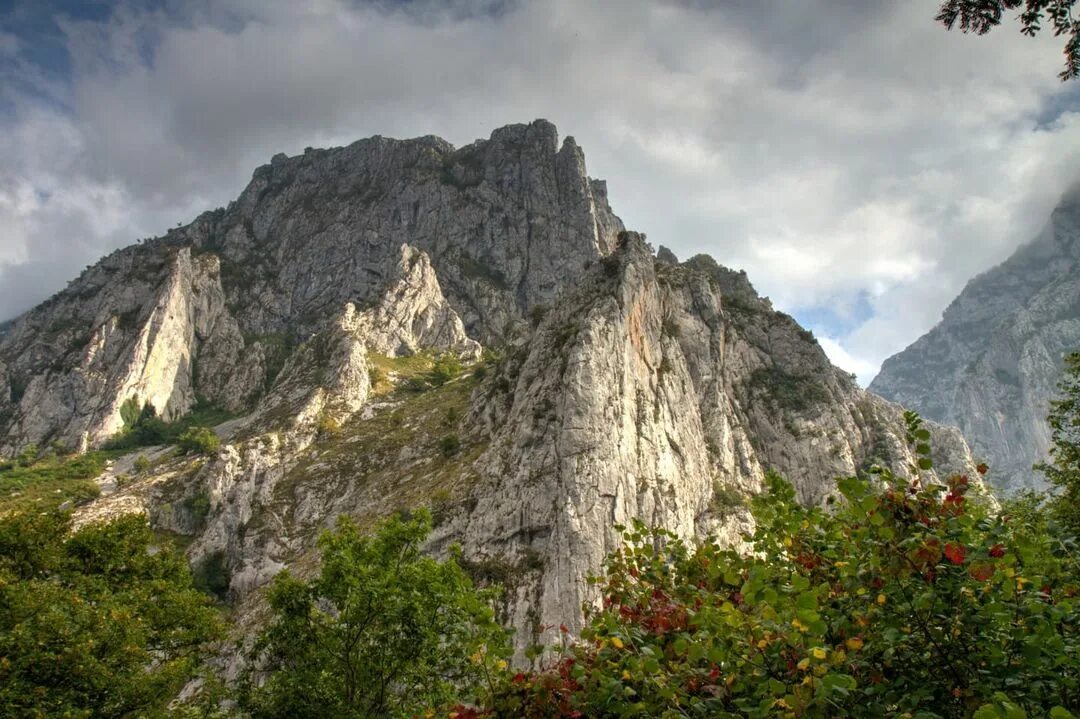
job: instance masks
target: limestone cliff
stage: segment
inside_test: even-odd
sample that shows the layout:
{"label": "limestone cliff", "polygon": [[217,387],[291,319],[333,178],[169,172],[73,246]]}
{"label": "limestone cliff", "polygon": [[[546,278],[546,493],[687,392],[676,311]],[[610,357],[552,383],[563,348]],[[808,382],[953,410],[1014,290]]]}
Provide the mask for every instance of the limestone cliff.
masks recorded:
{"label": "limestone cliff", "polygon": [[[192,563],[225,572],[241,622],[256,621],[260,587],[285,565],[304,573],[315,565],[314,538],[342,512],[368,523],[392,511],[431,506],[437,522],[431,552],[461,544],[468,570],[480,581],[506,585],[505,615],[514,626],[519,649],[542,638],[544,625],[579,627],[581,604],[594,599],[584,581],[618,543],[614,525],[638,517],[691,538],[714,532],[735,543],[748,523],[745,501],[771,469],[789,477],[803,502],[822,502],[834,489],[834,478],[884,464],[903,474],[911,460],[900,408],[864,391],[830,363],[811,335],[756,294],[748,278],[702,255],[681,263],[669,250],[655,256],[642,235],[625,231],[607,204],[605,184],[587,177],[581,151],[569,137],[559,147],[553,126],[541,121],[496,130],[489,139],[458,150],[435,138],[400,141],[374,138],[343,148],[278,158],[259,170],[237,202],[159,238],[109,256],[44,305],[20,319],[0,341],[4,451],[53,439],[91,447],[122,426],[121,407],[136,395],[169,421],[203,401],[238,415],[215,428],[224,443],[212,457],[185,456],[165,447],[144,448],[150,467],[134,476],[134,455],[117,461],[101,480],[105,495],[77,512],[81,523],[133,511],[147,512],[156,527],[189,536]],[[937,427],[937,465],[944,470],[974,471],[966,445],[955,430]]]}
{"label": "limestone cliff", "polygon": [[919,411],[925,416],[960,428],[977,456],[990,462],[990,482],[1008,490],[1042,486],[1042,476],[1032,470],[1033,464],[1046,458],[1051,433],[1046,419],[1061,371],[1064,354],[1080,349],[1080,187],[1065,195],[1040,234],[1000,265],[973,279],[947,308],[940,323],[904,351],[887,359],[869,390]]}

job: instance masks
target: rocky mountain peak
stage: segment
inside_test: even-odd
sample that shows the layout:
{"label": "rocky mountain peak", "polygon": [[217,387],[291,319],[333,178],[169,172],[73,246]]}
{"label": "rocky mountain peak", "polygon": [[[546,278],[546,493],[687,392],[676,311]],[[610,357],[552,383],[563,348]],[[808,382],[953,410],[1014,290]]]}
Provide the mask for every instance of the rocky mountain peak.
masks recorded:
{"label": "rocky mountain peak", "polygon": [[1080,346],[1080,187],[1065,194],[1041,232],[1004,262],[972,279],[945,311],[940,323],[902,352],[887,359],[869,388],[882,396],[919,411],[928,417],[960,427],[979,457],[990,461],[992,482],[1010,490],[1040,484],[1032,465],[1046,457],[1050,434],[1046,420],[1050,401],[1054,398],[1064,355]]}
{"label": "rocky mountain peak", "polygon": [[[802,502],[821,503],[834,491],[833,479],[885,464],[904,476],[913,461],[900,408],[858,388],[847,374],[833,368],[812,335],[757,294],[748,277],[702,254],[680,263],[670,250],[655,256],[644,235],[626,230],[608,205],[606,184],[587,177],[582,149],[543,120],[503,128],[459,150],[432,136],[402,141],[378,137],[294,157],[278,156],[257,171],[239,199],[159,238],[106,257],[58,295],[21,318],[0,343],[0,452],[55,440],[85,450],[128,428],[131,403],[148,404],[169,421],[207,404],[234,415],[214,428],[223,445],[204,459],[148,447],[152,468],[122,483],[101,479],[106,495],[79,510],[79,523],[141,510],[156,527],[191,537],[189,557],[196,566],[209,562],[223,572],[240,617],[257,617],[262,586],[285,565],[302,574],[317,563],[314,537],[341,513],[367,523],[392,511],[431,506],[438,524],[429,550],[440,553],[457,542],[476,580],[507,585],[503,614],[517,629],[517,648],[548,638],[546,626],[580,627],[582,603],[597,599],[586,582],[619,541],[614,525],[638,517],[692,539],[713,532],[734,543],[747,527],[746,501],[772,469],[791,479]],[[936,463],[944,470],[975,472],[968,449],[955,431],[936,427]],[[131,472],[131,455],[110,468],[110,477]]]}

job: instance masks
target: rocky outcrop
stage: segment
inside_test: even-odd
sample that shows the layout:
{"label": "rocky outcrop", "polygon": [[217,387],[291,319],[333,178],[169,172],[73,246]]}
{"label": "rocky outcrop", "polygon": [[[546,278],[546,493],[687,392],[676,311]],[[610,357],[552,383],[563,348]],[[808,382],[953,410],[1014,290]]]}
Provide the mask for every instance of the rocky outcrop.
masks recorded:
{"label": "rocky outcrop", "polygon": [[1031,466],[1047,457],[1050,433],[1046,418],[1060,378],[1064,354],[1080,349],[1080,188],[1064,196],[1041,234],[999,266],[973,279],[947,308],[940,323],[904,351],[886,360],[870,390],[921,412],[924,416],[959,427],[977,456],[990,462],[990,482],[1007,490],[1044,486],[1042,478]]}
{"label": "rocky outcrop", "polygon": [[388,273],[390,280],[388,287],[375,305],[363,313],[361,325],[357,330],[365,335],[367,347],[372,351],[392,357],[415,354],[423,349],[448,352],[467,360],[479,359],[481,351],[480,344],[466,335],[462,321],[443,295],[436,275],[427,254],[403,244],[400,258],[393,265]]}
{"label": "rocky outcrop", "polygon": [[204,369],[207,377],[220,378],[228,392],[210,390],[209,397],[226,406],[242,404],[256,389],[235,374],[244,344],[235,321],[227,314],[217,258],[211,255],[195,255],[186,246],[167,253],[149,253],[138,249],[108,258],[65,291],[21,320],[0,346],[0,350],[11,362],[10,376],[18,379],[19,394],[0,445],[10,450],[32,443],[55,441],[80,451],[100,443],[122,428],[121,407],[129,401],[152,406],[166,422],[182,416],[196,404],[195,359],[203,351],[210,358]]}

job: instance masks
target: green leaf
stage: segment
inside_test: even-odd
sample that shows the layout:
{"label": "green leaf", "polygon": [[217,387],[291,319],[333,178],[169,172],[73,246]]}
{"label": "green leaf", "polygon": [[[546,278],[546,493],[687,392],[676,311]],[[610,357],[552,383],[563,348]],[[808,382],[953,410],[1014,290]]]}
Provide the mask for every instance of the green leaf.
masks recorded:
{"label": "green leaf", "polygon": [[933,465],[932,460],[928,457],[919,457],[917,462],[919,469],[924,470],[928,470],[932,469]]}

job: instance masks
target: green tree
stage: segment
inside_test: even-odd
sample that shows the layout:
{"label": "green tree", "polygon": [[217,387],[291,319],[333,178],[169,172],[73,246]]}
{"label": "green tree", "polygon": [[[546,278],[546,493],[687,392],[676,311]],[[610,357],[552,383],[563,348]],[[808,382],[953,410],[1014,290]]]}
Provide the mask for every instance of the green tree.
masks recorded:
{"label": "green tree", "polygon": [[25,513],[0,518],[0,715],[7,717],[165,717],[167,704],[187,681],[195,676],[202,650],[221,633],[219,618],[205,596],[192,587],[190,574],[184,558],[157,544],[144,518],[132,516],[72,532],[68,515]]}
{"label": "green tree", "polygon": [[1049,26],[1055,36],[1067,36],[1064,52],[1066,65],[1059,76],[1063,81],[1080,77],[1080,19],[1074,18],[1071,11],[1077,0],[944,0],[935,19],[950,30],[958,26],[962,32],[973,32],[980,35],[987,33],[1000,24],[1005,13],[1012,10],[1019,10],[1018,18],[1023,34],[1033,37],[1043,29],[1044,24]]}
{"label": "green tree", "polygon": [[[609,559],[600,587],[603,601],[578,641],[545,671],[505,674],[492,704],[453,706],[457,717],[876,717],[1049,717],[1065,719],[1080,708],[1080,572],[1075,543],[1034,527],[1017,526],[968,496],[969,477],[953,476],[944,484],[904,479],[878,469],[875,479],[841,479],[838,499],[831,508],[800,506],[791,485],[773,475],[766,494],[752,500],[756,529],[742,549],[726,549],[709,540],[692,549],[672,533],[638,524],[623,530],[624,547]],[[928,435],[913,416],[908,429],[923,467],[929,466]]]}
{"label": "green tree", "polygon": [[488,677],[505,665],[508,648],[506,632],[495,623],[490,591],[477,591],[454,558],[441,561],[422,555],[421,546],[432,525],[426,510],[408,519],[390,518],[369,536],[345,516],[320,541],[324,559],[319,577],[305,583],[285,571],[276,578],[268,595],[275,619],[256,644],[251,674],[245,683],[241,703],[254,718],[327,718],[408,717],[427,707],[440,705],[459,691],[470,697],[482,691]]}
{"label": "green tree", "polygon": [[1073,532],[1080,535],[1080,352],[1069,354],[1065,359],[1064,375],[1059,385],[1061,399],[1052,403],[1048,421],[1052,430],[1050,454],[1050,462],[1038,464],[1036,468],[1044,473],[1049,481],[1061,491],[1052,503],[1053,513]]}
{"label": "green tree", "polygon": [[216,453],[220,447],[220,440],[211,428],[199,426],[192,426],[179,435],[177,442],[181,450],[186,453],[203,454],[210,455]]}

